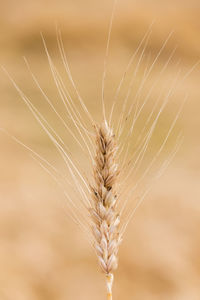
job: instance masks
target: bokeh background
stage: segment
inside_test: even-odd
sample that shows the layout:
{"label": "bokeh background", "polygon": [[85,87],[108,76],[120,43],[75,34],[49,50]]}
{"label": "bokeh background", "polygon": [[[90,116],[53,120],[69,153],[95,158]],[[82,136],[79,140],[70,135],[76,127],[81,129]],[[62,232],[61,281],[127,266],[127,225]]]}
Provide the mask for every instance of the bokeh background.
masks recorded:
{"label": "bokeh background", "polygon": [[[81,231],[66,215],[67,209],[62,191],[47,173],[30,157],[30,153],[2,132],[0,139],[0,300],[30,300],[105,299],[104,277],[98,268],[95,256]],[[198,300],[200,293],[200,150],[200,81],[199,65],[186,79],[183,84],[177,85],[173,99],[163,117],[163,125],[181,104],[186,94],[189,96],[182,113],[178,126],[183,130],[185,138],[182,146],[172,163],[153,188],[143,204],[137,211],[127,231],[120,249],[120,264],[115,276],[114,299],[154,300],[158,299],[185,300]],[[52,80],[40,33],[44,34],[49,50],[55,63],[62,65],[59,56],[56,39],[56,23],[61,29],[65,47],[75,81],[90,111],[98,120],[101,88],[101,80],[108,28],[112,7],[112,1],[89,0],[27,1],[0,0],[0,64],[5,67],[34,104],[42,111],[65,139],[78,159],[82,159],[81,154],[51,113],[34,83],[22,57],[27,58],[38,80],[52,101],[58,104],[58,97],[55,85]],[[159,75],[159,68],[168,58],[172,50],[177,47],[173,60],[162,77],[162,84],[167,86],[171,79],[175,78],[179,66],[183,77],[200,58],[200,4],[198,0],[139,1],[119,0],[116,9],[111,38],[106,83],[107,105],[130,57],[153,21],[152,33],[145,53],[146,63],[150,63],[154,55],[158,53],[169,33],[173,30],[173,34],[159,58],[146,86],[146,90]],[[0,127],[4,129],[47,158],[64,172],[63,162],[59,160],[56,151],[19,96],[5,73],[1,70],[0,81]],[[153,100],[159,93],[161,84],[157,84],[152,95]],[[58,109],[62,114],[62,108],[57,104]],[[157,134],[162,131],[162,125]]]}

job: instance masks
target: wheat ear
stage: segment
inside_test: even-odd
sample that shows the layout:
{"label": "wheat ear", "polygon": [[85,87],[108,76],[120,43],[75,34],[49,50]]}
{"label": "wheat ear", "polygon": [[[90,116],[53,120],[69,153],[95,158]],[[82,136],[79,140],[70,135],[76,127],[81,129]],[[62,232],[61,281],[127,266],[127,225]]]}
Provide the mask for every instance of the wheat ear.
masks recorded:
{"label": "wheat ear", "polygon": [[119,172],[117,163],[115,161],[117,149],[114,135],[112,130],[108,125],[106,121],[100,125],[95,125],[96,137],[96,154],[94,162],[94,182],[91,187],[92,201],[92,207],[90,211],[92,219],[92,230],[94,237],[94,246],[98,257],[99,263],[103,271],[106,275],[107,291],[107,300],[112,300],[113,271],[117,268],[118,250],[121,239],[119,232],[119,227],[120,219],[119,215],[116,211],[116,202],[117,200],[116,185]]}

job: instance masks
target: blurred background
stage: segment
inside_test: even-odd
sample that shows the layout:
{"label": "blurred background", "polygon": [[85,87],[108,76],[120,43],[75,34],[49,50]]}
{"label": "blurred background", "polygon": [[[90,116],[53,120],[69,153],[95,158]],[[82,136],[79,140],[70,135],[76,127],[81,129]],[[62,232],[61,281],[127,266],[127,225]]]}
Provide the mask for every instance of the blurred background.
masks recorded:
{"label": "blurred background", "polygon": [[[105,299],[104,275],[100,272],[95,256],[82,232],[66,215],[68,212],[63,193],[51,177],[29,156],[30,152],[6,134],[1,131],[0,139],[0,300],[30,300]],[[178,85],[164,115],[152,145],[156,146],[156,142],[162,130],[180,106],[187,93],[188,98],[177,126],[184,132],[184,142],[172,163],[159,180],[135,215],[125,235],[120,250],[119,267],[115,274],[114,299],[131,299],[144,300],[148,299],[195,300],[199,299],[200,289],[200,147],[200,115],[199,64],[182,83]],[[64,44],[74,80],[88,108],[96,119],[100,121],[100,108],[101,80],[108,28],[113,2],[104,0],[26,1],[0,0],[0,63],[10,74],[36,107],[43,113],[65,141],[81,164],[86,167],[87,162],[53,114],[33,80],[22,57],[26,57],[41,86],[62,115],[63,111],[51,74],[40,34],[42,31],[53,60],[57,64],[64,79],[68,80],[63,70],[56,39],[56,23],[61,30]],[[145,59],[141,64],[141,70],[152,63],[170,32],[174,32],[160,55],[144,89],[145,94],[151,85],[160,75],[159,71],[175,47],[174,57],[151,93],[151,101],[159,95],[161,85],[168,87],[171,79],[175,78],[179,69],[182,78],[200,60],[200,4],[198,0],[139,1],[119,0],[116,9],[111,37],[105,90],[107,107],[111,104],[113,92],[117,86],[131,55],[137,47],[153,21],[152,31],[145,52]],[[0,82],[0,127],[16,137],[49,160],[60,170],[64,172],[64,166],[55,149],[18,94],[6,74],[1,69]],[[141,78],[142,74],[138,73],[137,78]],[[148,105],[145,112],[148,115]]]}

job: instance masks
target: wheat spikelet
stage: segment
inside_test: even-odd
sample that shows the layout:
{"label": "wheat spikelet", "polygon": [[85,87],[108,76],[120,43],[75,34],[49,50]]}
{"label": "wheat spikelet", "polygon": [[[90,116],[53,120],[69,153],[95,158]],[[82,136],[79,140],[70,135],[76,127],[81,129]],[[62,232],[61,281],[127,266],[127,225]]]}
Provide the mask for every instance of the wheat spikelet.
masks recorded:
{"label": "wheat spikelet", "polygon": [[112,295],[111,289],[113,278],[112,272],[117,268],[117,260],[118,248],[121,240],[119,232],[119,226],[120,220],[119,215],[116,210],[116,202],[117,198],[116,189],[116,184],[119,171],[115,159],[117,149],[114,138],[114,135],[106,120],[101,126],[95,125],[96,135],[96,154],[94,168],[94,184],[91,188],[92,200],[93,206],[90,211],[93,222],[92,228],[95,241],[95,247],[100,265],[103,271],[107,276],[108,299],[111,299]]}

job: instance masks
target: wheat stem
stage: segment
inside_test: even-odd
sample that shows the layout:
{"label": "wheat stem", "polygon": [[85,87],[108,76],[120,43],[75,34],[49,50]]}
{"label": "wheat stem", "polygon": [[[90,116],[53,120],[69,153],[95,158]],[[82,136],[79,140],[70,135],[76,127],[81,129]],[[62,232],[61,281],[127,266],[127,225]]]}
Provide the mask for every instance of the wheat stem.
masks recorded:
{"label": "wheat stem", "polygon": [[112,300],[112,288],[114,277],[115,276],[111,273],[110,273],[106,275],[106,280],[107,296],[107,300]]}

